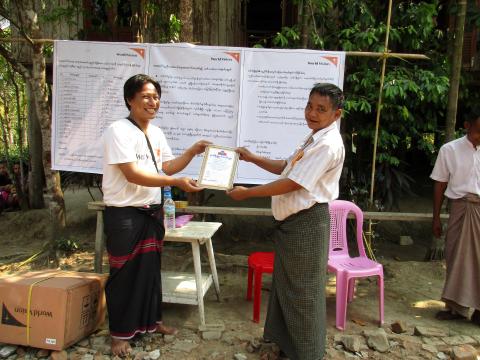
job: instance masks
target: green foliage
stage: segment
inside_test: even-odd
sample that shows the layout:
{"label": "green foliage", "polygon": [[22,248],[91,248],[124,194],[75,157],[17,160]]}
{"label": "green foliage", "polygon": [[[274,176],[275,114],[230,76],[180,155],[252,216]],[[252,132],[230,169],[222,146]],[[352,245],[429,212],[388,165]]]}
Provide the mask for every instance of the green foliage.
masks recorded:
{"label": "green foliage", "polygon": [[[7,161],[10,164],[19,160],[28,161],[28,149],[24,144],[20,145],[20,136],[25,134],[26,120],[25,105],[23,101],[23,93],[24,83],[22,78],[17,74],[13,70],[3,57],[0,57],[0,158]],[[17,104],[15,88],[13,80],[19,88],[20,104]],[[16,113],[20,110],[20,114]],[[18,121],[20,117],[20,125]]]}
{"label": "green foliage", "polygon": [[78,243],[72,237],[68,237],[62,236],[56,239],[55,246],[55,250],[60,251],[66,254],[67,255],[74,253],[79,247]]}
{"label": "green foliage", "polygon": [[67,24],[76,24],[75,18],[79,9],[79,5],[80,5],[79,1],[73,0],[69,0],[71,1],[65,3],[65,6],[56,6],[50,9],[48,13],[41,14],[40,19],[43,22],[48,22],[53,23],[61,21]]}
{"label": "green foliage", "polygon": [[291,27],[284,27],[281,32],[277,33],[273,40],[273,44],[277,47],[279,47],[284,48],[289,46],[289,44],[296,43],[300,42],[300,33],[298,27],[294,26],[296,27],[289,28]]}
{"label": "green foliage", "polygon": [[[395,2],[390,33],[390,50],[396,52],[405,53],[425,53],[432,59],[428,61],[388,59],[384,83],[377,153],[377,165],[375,191],[375,196],[386,209],[398,206],[398,199],[410,193],[413,179],[406,174],[411,168],[408,162],[412,154],[419,153],[432,161],[436,153],[435,134],[443,123],[449,84],[445,44],[445,36],[435,22],[439,6],[437,1],[414,2],[410,1]],[[356,146],[358,150],[347,157],[347,167],[351,173],[349,177],[354,183],[363,178],[363,184],[355,185],[370,187],[371,153],[374,138],[376,111],[380,79],[380,64],[375,64],[374,60],[366,58],[348,58],[345,85],[347,99],[345,110],[346,132],[357,132]],[[363,1],[356,4],[349,2],[349,8],[344,8],[344,12],[353,12],[359,16],[346,16],[352,20],[350,27],[344,22],[345,28],[340,31],[337,43],[342,50],[384,52],[385,25],[386,3],[382,6],[374,6],[374,1]],[[353,21],[357,17],[364,21]]]}
{"label": "green foliage", "polygon": [[176,42],[180,41],[180,34],[182,25],[180,20],[174,15],[176,14],[171,14],[169,18],[167,37],[168,39],[165,40]]}
{"label": "green foliage", "polygon": [[474,25],[472,26],[480,27],[480,7],[476,5],[473,1],[469,1],[468,3],[467,12],[466,17],[467,15],[467,23]]}
{"label": "green foliage", "polygon": [[[389,51],[401,53],[420,53],[428,55],[430,60],[404,60],[397,58],[388,59],[384,83],[377,156],[376,197],[387,208],[394,206],[401,195],[411,192],[412,178],[405,174],[411,169],[410,158],[417,156],[432,162],[438,149],[444,123],[449,83],[449,68],[446,45],[447,36],[437,22],[442,3],[438,0],[415,1],[411,0],[393,1],[393,7],[389,43]],[[370,176],[380,78],[381,61],[376,58],[347,56],[344,87],[346,98],[343,120],[343,128],[346,139],[351,145],[348,149],[344,193],[353,197],[368,195],[360,189],[370,189]],[[342,0],[336,1],[304,0],[309,2],[313,14],[310,18],[311,27],[309,43],[310,48],[332,50],[381,52],[385,51],[386,20],[389,1],[369,0]],[[273,43],[276,47],[291,48],[299,47],[301,23],[291,27],[285,27],[275,36]],[[461,88],[460,100],[468,104],[480,101],[478,93],[470,92],[468,82],[464,79]],[[472,22],[480,21],[480,14],[472,9],[469,13]]]}

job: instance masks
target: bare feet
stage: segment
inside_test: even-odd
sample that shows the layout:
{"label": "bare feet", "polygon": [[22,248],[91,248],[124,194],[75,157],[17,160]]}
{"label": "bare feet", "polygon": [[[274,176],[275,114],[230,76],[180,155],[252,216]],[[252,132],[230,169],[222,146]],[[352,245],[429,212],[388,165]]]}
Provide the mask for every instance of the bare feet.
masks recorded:
{"label": "bare feet", "polygon": [[111,338],[111,351],[113,356],[118,356],[122,357],[128,355],[132,350],[128,341],[114,338]]}
{"label": "bare feet", "polygon": [[178,331],[176,328],[167,326],[162,323],[158,323],[157,326],[156,332],[165,335],[175,335],[179,332]]}

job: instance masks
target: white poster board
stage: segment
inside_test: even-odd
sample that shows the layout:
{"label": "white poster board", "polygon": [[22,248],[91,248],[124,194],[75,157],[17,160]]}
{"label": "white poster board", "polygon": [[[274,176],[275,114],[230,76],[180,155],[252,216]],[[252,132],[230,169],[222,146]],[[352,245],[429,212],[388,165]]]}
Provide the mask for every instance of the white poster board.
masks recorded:
{"label": "white poster board", "polygon": [[[208,47],[192,47],[188,45],[152,45],[150,52],[150,65],[148,74],[155,78],[161,84],[162,92],[160,109],[154,122],[157,126],[161,127],[165,134],[175,156],[182,154],[186,148],[201,139],[210,141],[216,145],[231,147],[236,147],[240,82],[240,51],[228,51],[224,48]],[[181,174],[188,176],[198,178],[203,155],[198,155]]]}
{"label": "white poster board", "polygon": [[[326,82],[334,84],[341,88],[343,87],[344,62],[344,53],[322,52],[307,50],[246,49],[244,53],[244,62],[241,82],[242,86],[239,122],[238,145],[246,147],[253,152],[272,159],[285,159],[299,144],[311,130],[305,125],[304,110],[308,100],[309,92],[315,83]],[[265,171],[250,163],[240,162],[238,171],[237,182],[241,183],[262,184],[270,181],[277,177]]]}
{"label": "white poster board", "polygon": [[[284,159],[310,131],[305,124],[304,109],[310,89],[316,82],[329,82],[343,88],[345,53],[303,50],[258,49],[223,47],[195,46],[188,44],[144,44],[67,41],[56,41],[54,51],[54,79],[52,133],[52,167],[57,170],[101,173],[102,150],[101,135],[112,122],[129,115],[123,99],[123,84],[130,76],[140,73],[149,74],[160,82],[162,89],[160,109],[153,123],[162,128],[175,155],[179,155],[192,144],[201,139],[208,140],[217,145],[231,147],[244,146],[261,155],[276,159]],[[273,180],[277,176],[259,169],[252,164],[240,162],[236,183],[260,184]],[[202,156],[200,155],[179,175],[197,178],[200,170]]]}
{"label": "white poster board", "polygon": [[104,131],[112,122],[128,115],[128,111],[123,100],[123,85],[129,77],[139,73],[143,73],[147,70],[146,55],[148,47],[144,44],[83,42],[71,41],[56,41],[55,48],[53,74],[52,131],[52,169],[94,173],[102,173],[102,153],[101,138]]}

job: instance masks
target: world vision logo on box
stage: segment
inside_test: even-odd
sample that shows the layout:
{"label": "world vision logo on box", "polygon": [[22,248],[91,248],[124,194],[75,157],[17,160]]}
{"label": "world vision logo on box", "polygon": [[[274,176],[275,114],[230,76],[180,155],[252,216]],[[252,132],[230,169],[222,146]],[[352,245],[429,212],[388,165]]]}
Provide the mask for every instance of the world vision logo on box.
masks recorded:
{"label": "world vision logo on box", "polygon": [[5,305],[5,304],[2,303],[2,311],[1,324],[8,325],[23,327],[25,327],[25,325],[23,324],[14,317],[8,310]]}
{"label": "world vision logo on box", "polygon": [[[53,314],[51,311],[35,309],[30,309],[30,316],[37,317],[46,317],[53,318]],[[27,313],[27,309],[23,307],[15,307],[14,310],[15,313],[20,313],[25,314]]]}
{"label": "world vision logo on box", "polygon": [[[21,314],[27,314],[27,309],[23,307],[14,307],[13,313],[9,310],[7,308],[3,302],[2,305],[2,314],[1,323],[6,325],[10,325],[24,327],[26,326],[14,317],[14,313]],[[39,317],[37,318],[44,317],[53,318],[53,313],[50,311],[35,309],[30,309],[30,315],[34,317]]]}

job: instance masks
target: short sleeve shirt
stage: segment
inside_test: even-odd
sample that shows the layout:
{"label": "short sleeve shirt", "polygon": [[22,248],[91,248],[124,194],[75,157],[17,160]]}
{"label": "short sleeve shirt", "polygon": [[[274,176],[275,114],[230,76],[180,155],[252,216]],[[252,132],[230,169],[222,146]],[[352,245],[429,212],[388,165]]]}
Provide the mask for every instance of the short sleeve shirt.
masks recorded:
{"label": "short sleeve shirt", "polygon": [[303,156],[298,160],[298,152],[302,150],[299,149],[287,159],[287,165],[279,178],[288,178],[302,186],[299,190],[272,197],[272,211],[276,220],[283,220],[289,216],[312,206],[316,203],[327,203],[337,198],[339,193],[339,181],[344,163],[345,152],[342,138],[335,122],[326,128],[318,131],[312,135],[313,141],[307,146],[303,150]]}
{"label": "short sleeve shirt", "polygon": [[[115,206],[119,207],[130,206],[141,206],[149,204],[161,203],[161,187],[147,187],[138,185],[128,182],[118,166],[118,164],[135,162],[139,168],[145,171],[157,173],[144,133],[127,119],[122,119],[113,123],[106,131],[103,138],[104,143],[103,170],[103,176],[102,187],[104,195],[104,201],[107,206]],[[155,126],[150,124],[147,131],[148,136],[153,149],[159,171],[161,171],[162,163],[173,158],[172,152],[167,143],[166,138],[162,130]]]}
{"label": "short sleeve shirt", "polygon": [[480,196],[480,146],[475,147],[465,135],[464,137],[454,140],[445,144],[441,147],[432,172],[430,176],[432,179],[441,182],[447,182],[448,184],[445,192],[445,196],[451,199],[458,199],[463,197],[469,193],[475,194]]}

